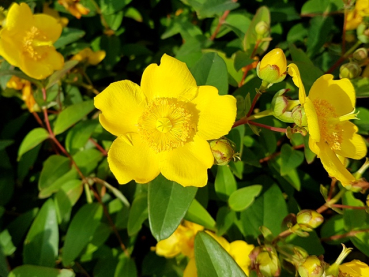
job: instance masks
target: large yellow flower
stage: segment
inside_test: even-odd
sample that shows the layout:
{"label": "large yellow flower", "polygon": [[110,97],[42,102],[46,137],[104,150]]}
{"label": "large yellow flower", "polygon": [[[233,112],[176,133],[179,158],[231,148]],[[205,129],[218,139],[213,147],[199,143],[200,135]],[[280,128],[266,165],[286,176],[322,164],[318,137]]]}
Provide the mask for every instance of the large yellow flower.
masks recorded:
{"label": "large yellow flower", "polygon": [[346,263],[340,265],[339,267],[340,275],[338,276],[347,277],[365,277],[369,276],[369,266],[366,264],[358,260],[353,260],[353,261]]}
{"label": "large yellow flower", "polygon": [[355,4],[355,8],[353,10],[349,11],[347,15],[346,30],[353,30],[357,28],[359,24],[363,21],[363,17],[368,16],[369,16],[369,0],[357,0]]}
{"label": "large yellow flower", "polygon": [[354,177],[346,168],[340,160],[343,157],[355,159],[361,159],[366,155],[367,151],[364,139],[357,133],[358,129],[357,126],[348,120],[357,118],[354,112],[356,99],[354,87],[348,79],[334,80],[332,75],[328,74],[324,75],[317,79],[311,88],[307,98],[304,87],[302,83],[299,71],[295,64],[290,64],[288,68],[288,72],[292,77],[295,84],[299,89],[299,99],[301,104],[305,109],[310,137],[309,138],[309,146],[314,153],[318,155],[324,167],[330,176],[336,178],[345,186],[350,184],[355,181]]}
{"label": "large yellow flower", "polygon": [[25,73],[31,77],[37,79],[43,79],[52,74],[54,70],[58,70],[62,68],[64,63],[64,59],[62,55],[55,50],[53,44],[60,36],[63,27],[53,17],[43,14],[39,14],[33,15],[28,5],[24,3],[18,4],[14,3],[9,10],[4,28],[0,32],[0,55],[4,57],[9,63],[20,68]]}
{"label": "large yellow flower", "polygon": [[161,172],[163,176],[184,186],[192,186],[201,187],[207,184],[207,169],[211,167],[214,161],[208,140],[220,138],[229,132],[236,117],[236,99],[232,96],[219,96],[217,88],[210,86],[197,86],[196,82],[185,64],[167,55],[163,55],[160,66],[152,64],[147,67],[142,76],[141,87],[130,81],[126,80],[113,83],[95,98],[95,106],[103,112],[100,116],[100,122],[105,129],[118,137],[113,143],[108,154],[108,160],[110,168],[121,185],[133,180],[139,183],[146,183],[154,179]]}

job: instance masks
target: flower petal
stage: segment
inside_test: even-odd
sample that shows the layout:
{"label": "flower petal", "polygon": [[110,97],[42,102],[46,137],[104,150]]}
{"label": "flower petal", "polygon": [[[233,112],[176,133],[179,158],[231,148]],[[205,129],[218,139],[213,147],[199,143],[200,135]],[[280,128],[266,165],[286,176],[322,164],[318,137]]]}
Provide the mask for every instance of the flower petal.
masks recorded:
{"label": "flower petal", "polygon": [[197,87],[196,82],[194,78],[188,68],[186,64],[174,58],[164,54],[161,59],[160,65],[154,64],[149,65],[145,70],[142,77],[141,83],[141,87],[143,92],[146,96],[149,102],[150,101],[155,98],[160,97],[179,98],[183,94]]}
{"label": "flower petal", "polygon": [[335,150],[336,153],[344,157],[355,159],[359,159],[364,158],[367,152],[367,148],[364,140],[363,137],[357,134],[358,128],[356,125],[351,122],[347,121],[343,121],[345,122],[340,123],[340,127],[341,127],[343,131],[342,134],[343,135],[341,145],[341,150]]}
{"label": "flower petal", "polygon": [[130,140],[133,144],[130,144],[129,140],[123,136],[117,138],[113,143],[108,153],[108,161],[110,169],[120,184],[125,184],[134,179],[138,183],[148,183],[158,176],[160,172],[159,167],[159,157],[141,138],[138,134],[130,134]]}
{"label": "flower petal", "polygon": [[325,100],[332,105],[335,109],[337,116],[345,115],[354,111],[356,99],[355,90],[350,80],[345,78],[340,80],[333,80],[333,75],[329,74],[326,74],[317,79],[314,83],[310,90],[308,97],[313,101],[316,99]]}
{"label": "flower petal", "polygon": [[316,112],[315,108],[313,104],[309,98],[305,98],[306,102],[305,101],[304,107],[306,115],[308,126],[309,133],[311,140],[312,138],[315,142],[319,142],[320,140],[320,130],[318,116]]}
{"label": "flower petal", "polygon": [[197,277],[197,269],[196,264],[195,257],[194,257],[190,259],[183,273],[183,277]]}
{"label": "flower petal", "polygon": [[145,97],[141,91],[140,87],[136,84],[127,80],[112,83],[102,92],[94,98],[94,103],[96,108],[102,111],[99,118],[102,125],[106,130],[115,135],[118,136],[126,133],[137,132],[137,128],[136,124],[146,105]]}
{"label": "flower petal", "polygon": [[208,178],[207,169],[213,165],[214,159],[207,141],[197,136],[195,136],[193,141],[187,143],[183,146],[167,152],[163,152],[161,164],[161,174],[169,180],[175,181],[183,186],[189,186],[202,187],[206,185]]}
{"label": "flower petal", "polygon": [[33,16],[35,21],[34,23],[36,28],[40,30],[44,35],[54,43],[60,37],[62,30],[62,25],[54,18],[48,15],[44,14],[37,14]]}
{"label": "flower petal", "polygon": [[0,55],[5,58],[7,62],[14,66],[18,66],[21,64],[20,53],[22,53],[22,50],[20,44],[19,46],[19,41],[16,40],[10,33],[7,29],[3,29],[1,30],[0,31]]}
{"label": "flower petal", "polygon": [[199,118],[197,127],[199,135],[205,140],[216,139],[229,133],[235,120],[236,116],[236,100],[233,96],[229,95],[220,96],[217,89],[212,86],[200,86],[198,90],[198,94],[192,102],[196,105],[196,108],[199,112]]}
{"label": "flower petal", "polygon": [[348,171],[337,156],[325,142],[321,142],[317,144],[321,150],[319,157],[320,158],[324,168],[328,172],[329,176],[334,177],[341,182],[343,186],[349,185],[350,183],[355,181],[355,177]]}
{"label": "flower petal", "polygon": [[28,30],[34,23],[33,15],[31,10],[29,6],[25,3],[21,3],[18,5],[17,3],[13,3],[9,9],[6,19],[6,23],[5,28],[9,30],[16,31],[16,30],[21,31]]}
{"label": "flower petal", "polygon": [[305,103],[306,95],[305,89],[301,79],[301,76],[298,68],[296,64],[290,63],[292,64],[288,65],[288,74],[291,76],[294,83],[299,89],[299,97],[300,103],[303,105]]}
{"label": "flower petal", "polygon": [[237,240],[230,243],[230,249],[229,253],[233,258],[238,265],[240,266],[247,276],[249,276],[249,266],[251,265],[251,261],[249,257],[250,252],[254,249],[254,245],[250,244],[250,245],[245,242],[246,241]]}

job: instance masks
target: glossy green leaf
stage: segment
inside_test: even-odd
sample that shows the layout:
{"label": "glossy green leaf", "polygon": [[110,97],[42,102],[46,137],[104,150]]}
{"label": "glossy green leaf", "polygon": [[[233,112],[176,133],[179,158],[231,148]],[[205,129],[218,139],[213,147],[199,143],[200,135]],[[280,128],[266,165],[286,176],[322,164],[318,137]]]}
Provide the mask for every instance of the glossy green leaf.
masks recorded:
{"label": "glossy green leaf", "polygon": [[369,237],[368,228],[364,229],[363,228],[362,232],[357,232],[354,237],[349,238],[354,245],[356,247],[362,252],[366,255],[369,256]]}
{"label": "glossy green leaf", "polygon": [[208,229],[213,230],[214,230],[216,224],[214,220],[207,210],[195,199],[194,199],[189,208],[185,216],[185,219],[190,221],[201,225]]}
{"label": "glossy green leaf", "polygon": [[237,190],[237,185],[236,180],[231,170],[228,166],[218,166],[217,168],[217,172],[214,185],[215,185],[215,190],[219,198],[224,201],[228,201],[229,196],[235,191]]}
{"label": "glossy green leaf", "polygon": [[75,277],[75,275],[73,271],[68,269],[59,269],[47,267],[38,266],[30,265],[21,265],[12,270],[9,274],[8,277],[36,277],[34,276],[41,277]]}
{"label": "glossy green leaf", "polygon": [[282,148],[281,149],[281,157],[280,174],[283,176],[287,174],[292,170],[298,167],[303,162],[304,158],[304,154],[300,151],[294,149],[288,144],[283,144]]}
{"label": "glossy green leaf", "polygon": [[138,233],[142,227],[143,222],[148,218],[148,203],[147,199],[148,197],[146,193],[143,193],[136,197],[135,198],[132,204],[129,215],[128,221],[128,225],[127,227],[129,236],[132,236]]}
{"label": "glossy green leaf", "polygon": [[55,135],[59,134],[63,132],[76,123],[84,117],[94,109],[93,100],[90,100],[72,105],[68,107],[59,114],[55,123],[54,128],[54,133]]}
{"label": "glossy green leaf", "polygon": [[9,256],[13,254],[15,252],[16,248],[13,243],[11,235],[10,235],[8,230],[3,230],[0,234],[0,250],[2,251],[5,256]]}
{"label": "glossy green leaf", "polygon": [[83,174],[86,175],[90,174],[93,170],[97,167],[98,163],[103,157],[102,153],[98,150],[94,148],[90,148],[92,149],[88,149],[81,151],[80,151],[73,155],[73,158],[75,162]]}
{"label": "glossy green leaf", "polygon": [[255,199],[260,193],[262,189],[262,185],[251,185],[253,186],[248,186],[237,190],[233,192],[228,200],[229,207],[233,210],[236,211],[240,211],[244,210],[250,206],[254,201]]}
{"label": "glossy green leaf", "polygon": [[54,47],[57,49],[65,46],[66,45],[76,41],[85,35],[85,33],[83,30],[74,28],[64,27],[62,31],[62,33],[58,40],[54,43]]}
{"label": "glossy green leaf", "polygon": [[161,174],[157,178],[150,182],[148,190],[148,214],[151,232],[154,237],[159,241],[168,238],[176,229],[182,220],[191,204],[197,192],[197,187],[184,187],[177,183],[166,179]]}
{"label": "glossy green leaf", "polygon": [[105,14],[103,15],[108,15],[119,11],[131,2],[133,0],[122,0],[118,1],[114,0],[102,0],[98,1],[100,2],[101,13]]}
{"label": "glossy green leaf", "polygon": [[320,239],[315,231],[314,230],[311,232],[309,232],[309,236],[305,237],[293,236],[289,236],[286,240],[287,242],[301,247],[307,251],[310,255],[314,255],[318,256],[324,254],[324,249],[321,243]]}
{"label": "glossy green leaf", "polygon": [[234,222],[236,218],[236,213],[232,210],[227,207],[224,206],[219,209],[216,217],[217,235],[220,236],[224,235]]}
{"label": "glossy green leaf", "polygon": [[320,16],[314,16],[310,21],[309,35],[307,41],[307,54],[311,57],[312,57],[318,53],[325,43],[329,40],[332,27],[333,27],[333,19],[332,17]]}
{"label": "glossy green leaf", "polygon": [[123,254],[122,254],[120,258],[117,266],[115,272],[114,277],[119,277],[123,276],[128,277],[137,277],[137,271],[135,263],[133,260],[127,257]]}
{"label": "glossy green leaf", "polygon": [[234,260],[223,248],[215,239],[205,232],[199,232],[195,239],[195,254],[197,271],[199,277],[222,277],[226,276],[239,277],[246,277],[245,273],[241,269]]}
{"label": "glossy green leaf", "polygon": [[85,120],[79,122],[73,127],[69,130],[67,135],[66,138],[66,143],[65,141],[66,148],[69,153],[73,153],[77,151],[79,149],[85,146],[87,142],[96,128],[98,124],[98,120]]}
{"label": "glossy green leaf", "polygon": [[67,231],[63,248],[62,257],[62,261],[64,266],[69,266],[80,254],[83,249],[88,243],[91,239],[96,229],[99,225],[103,214],[103,209],[101,205],[97,203],[93,203],[91,204],[86,204],[81,208],[78,211],[72,220]]}
{"label": "glossy green leaf", "polygon": [[12,240],[15,246],[18,246],[23,240],[25,235],[38,212],[39,211],[38,207],[24,213],[15,219],[8,225],[6,229],[8,230],[12,238]]}
{"label": "glossy green leaf", "polygon": [[18,151],[18,160],[20,159],[23,154],[37,146],[37,145],[41,143],[49,137],[49,133],[43,128],[35,128],[26,135],[21,144]]}
{"label": "glossy green leaf", "polygon": [[108,25],[111,29],[115,31],[118,30],[121,25],[123,19],[123,15],[124,15],[123,11],[119,11],[119,12],[107,15],[104,15],[104,19],[105,19]]}
{"label": "glossy green leaf", "polygon": [[44,203],[34,221],[32,224],[24,242],[23,255],[23,262],[26,264],[30,264],[42,266],[54,267],[58,253],[59,245],[59,232],[55,208],[53,200],[49,199]]}
{"label": "glossy green leaf", "polygon": [[[357,98],[365,98],[369,97],[369,78],[364,78],[358,77],[360,78],[357,78],[350,80],[351,82],[354,86]],[[360,115],[359,116],[360,118]]]}
{"label": "glossy green leaf", "polygon": [[[365,211],[364,209],[344,209],[343,215],[344,221],[345,230],[347,231],[351,231],[352,229],[361,228],[369,228],[369,216]],[[348,191],[343,195],[342,200],[343,204],[351,206],[364,207],[364,203],[360,200],[355,198],[355,197],[353,193],[354,192]]]}
{"label": "glossy green leaf", "polygon": [[198,16],[202,19],[203,18],[213,17],[215,15],[220,15],[227,10],[232,10],[238,7],[240,5],[239,4],[233,1],[229,0],[187,0],[188,4],[192,6],[196,11]]}
{"label": "glossy green leaf", "polygon": [[48,89],[58,82],[62,78],[66,75],[68,71],[75,67],[78,63],[78,61],[76,60],[70,60],[66,62],[65,61],[63,68],[60,70],[55,71],[49,78],[46,86],[46,90]]}
{"label": "glossy green leaf", "polygon": [[339,244],[347,242],[350,238],[334,239],[326,239],[332,236],[345,234],[347,232],[344,227],[344,220],[342,215],[334,215],[334,216],[330,218],[326,221],[324,223],[322,226],[320,234],[321,234],[322,241],[325,243],[332,244]]}

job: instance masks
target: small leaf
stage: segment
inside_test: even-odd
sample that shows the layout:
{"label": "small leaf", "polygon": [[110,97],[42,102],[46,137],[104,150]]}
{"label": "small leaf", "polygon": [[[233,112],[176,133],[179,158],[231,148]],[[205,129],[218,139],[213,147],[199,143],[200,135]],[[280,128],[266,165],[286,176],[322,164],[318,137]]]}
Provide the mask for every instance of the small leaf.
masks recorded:
{"label": "small leaf", "polygon": [[215,15],[220,15],[227,10],[232,10],[238,7],[240,5],[239,4],[231,0],[208,0],[204,1],[194,0],[187,0],[188,4],[192,6],[195,10],[197,12],[198,16],[200,19],[212,17]]}
{"label": "small leaf", "polygon": [[77,123],[74,127],[69,130],[67,135],[66,138],[66,143],[65,141],[66,148],[69,153],[74,153],[81,148],[85,146],[87,142],[98,125],[99,124],[97,120],[85,120]]}
{"label": "small leaf", "polygon": [[83,30],[74,28],[64,27],[62,31],[62,33],[58,40],[54,43],[54,47],[57,49],[62,47],[66,45],[76,41],[85,35],[85,33]]}
{"label": "small leaf", "polygon": [[143,193],[143,194],[138,195],[134,200],[131,207],[128,220],[128,225],[127,227],[129,236],[132,236],[136,234],[141,230],[143,222],[148,218],[147,193]]}
{"label": "small leaf", "polygon": [[28,151],[32,149],[45,140],[49,137],[49,133],[43,128],[35,128],[26,135],[21,144],[18,151],[18,160],[20,160],[21,156]]}
{"label": "small leaf", "polygon": [[234,222],[236,218],[236,214],[232,209],[231,211],[228,207],[222,206],[218,211],[216,219],[217,231],[217,235],[220,236],[224,235]]}
{"label": "small leaf", "polygon": [[46,91],[48,89],[55,84],[70,70],[77,65],[79,61],[75,60],[70,60],[66,62],[65,61],[63,68],[60,70],[56,71],[49,77],[47,86],[45,87]]}
{"label": "small leaf", "polygon": [[4,149],[10,145],[14,143],[14,141],[12,140],[0,140],[0,151]]}
{"label": "small leaf", "polygon": [[168,238],[176,229],[184,217],[194,198],[197,191],[197,187],[184,187],[177,183],[166,179],[160,174],[156,179],[150,182],[148,190],[148,211],[150,227],[153,236],[159,241]]}
{"label": "small leaf", "polygon": [[303,162],[304,158],[304,154],[300,151],[295,150],[288,144],[284,144],[281,149],[281,159],[280,174],[283,176],[287,174],[292,170],[296,168]]}
{"label": "small leaf", "polygon": [[260,193],[262,189],[262,185],[253,185],[251,186],[245,187],[237,190],[232,193],[228,201],[228,203],[231,209],[235,211],[240,211],[244,210],[251,205],[254,201],[255,197],[257,197]]}
{"label": "small leaf", "polygon": [[41,277],[75,277],[75,275],[73,271],[66,269],[59,269],[47,267],[38,266],[30,265],[21,265],[12,270],[9,274],[8,277],[36,277],[34,276]]}
{"label": "small leaf", "polygon": [[116,266],[114,277],[122,277],[120,276],[129,277],[137,277],[137,271],[135,263],[133,260],[127,257],[123,254],[120,257],[117,267]]}
{"label": "small leaf", "polygon": [[237,185],[236,180],[232,172],[228,166],[218,166],[217,168],[217,172],[214,185],[215,186],[215,190],[219,198],[224,201],[228,201],[229,196],[235,191],[237,190]]}
{"label": "small leaf", "polygon": [[194,199],[185,216],[185,219],[203,226],[208,229],[212,230],[216,229],[215,228],[216,223],[212,217],[204,207],[195,199]]}

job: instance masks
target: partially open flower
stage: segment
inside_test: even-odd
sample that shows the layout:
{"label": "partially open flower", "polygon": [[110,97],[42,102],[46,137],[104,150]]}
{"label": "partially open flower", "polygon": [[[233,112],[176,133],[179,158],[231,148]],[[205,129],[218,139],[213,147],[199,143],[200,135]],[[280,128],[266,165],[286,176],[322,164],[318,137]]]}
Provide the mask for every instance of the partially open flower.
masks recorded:
{"label": "partially open flower", "polygon": [[8,88],[12,88],[16,90],[22,90],[22,99],[25,103],[30,113],[31,112],[36,112],[40,111],[40,108],[36,102],[34,97],[33,94],[32,87],[31,83],[27,80],[22,79],[18,78],[20,77],[12,76],[10,80],[6,83]]}
{"label": "partially open flower", "polygon": [[287,64],[286,57],[282,49],[276,48],[266,54],[257,66],[257,74],[259,78],[268,83],[271,84],[280,82],[284,80],[286,76],[286,72]]}
{"label": "partially open flower", "polygon": [[106,56],[106,52],[104,50],[100,50],[95,52],[90,48],[85,48],[71,58],[73,60],[77,60],[81,62],[85,62],[88,64],[92,65],[96,65],[102,61],[105,57]]}

